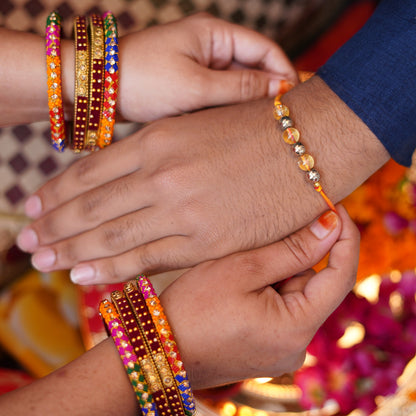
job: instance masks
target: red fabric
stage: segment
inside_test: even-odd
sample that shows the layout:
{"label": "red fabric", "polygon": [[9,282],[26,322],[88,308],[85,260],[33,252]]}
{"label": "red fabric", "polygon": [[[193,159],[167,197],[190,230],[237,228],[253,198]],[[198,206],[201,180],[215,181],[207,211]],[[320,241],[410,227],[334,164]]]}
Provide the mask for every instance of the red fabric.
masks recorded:
{"label": "red fabric", "polygon": [[376,0],[363,0],[351,5],[342,15],[315,43],[311,48],[295,61],[295,65],[298,70],[316,72],[319,67],[323,65],[332,54],[357,32],[362,27],[373,12],[376,6]]}

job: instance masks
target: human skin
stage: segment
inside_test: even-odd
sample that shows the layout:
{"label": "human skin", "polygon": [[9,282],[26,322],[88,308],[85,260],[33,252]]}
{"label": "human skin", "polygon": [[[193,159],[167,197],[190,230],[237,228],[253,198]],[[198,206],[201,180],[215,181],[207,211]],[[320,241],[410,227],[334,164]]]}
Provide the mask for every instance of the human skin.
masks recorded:
{"label": "human skin", "polygon": [[[183,116],[156,121],[122,141],[79,161],[44,186],[27,201],[27,213],[36,220],[19,235],[18,243],[21,248],[33,254],[32,262],[38,270],[72,269],[71,277],[76,283],[85,284],[123,281],[141,272],[153,273],[187,267],[232,253],[262,246],[278,240],[305,225],[325,210],[326,204],[299,169],[288,145],[284,143],[272,114],[273,102],[268,98],[252,102],[205,110]],[[388,153],[370,130],[320,78],[316,76],[290,90],[282,99],[290,108],[292,118],[301,135],[301,141],[315,160],[315,165],[322,177],[321,185],[335,204],[349,194],[389,159]]]}
{"label": "human skin", "polygon": [[[279,46],[266,37],[251,30],[221,20],[204,13],[200,13],[177,21],[122,36],[119,41],[119,74],[120,80],[117,111],[119,118],[137,122],[144,122],[209,106],[238,102],[275,94],[280,89],[282,80],[297,83],[297,73]],[[0,92],[0,127],[28,123],[48,119],[45,43],[43,36],[0,28],[0,34],[3,40],[2,50],[4,63],[0,69],[0,76],[5,86]],[[74,45],[72,40],[61,40],[62,66],[62,88],[66,119],[72,119],[74,94]],[[27,71],[30,67],[30,77]]]}
{"label": "human skin", "polygon": [[[234,254],[218,260],[203,263],[186,272],[159,296],[175,335],[193,390],[258,376],[276,376],[296,369],[303,363],[306,347],[318,328],[354,286],[359,250],[359,233],[343,207],[337,206],[338,215],[329,211],[309,226],[281,241],[256,250]],[[0,397],[0,413],[5,416],[30,414],[34,416],[46,414],[80,416],[137,414],[137,402],[111,338],[107,339],[73,362],[48,376],[20,389]],[[315,274],[310,268],[322,258],[329,249],[330,253],[327,267]],[[280,282],[277,291],[273,286]],[[221,321],[221,331],[217,329]]]}

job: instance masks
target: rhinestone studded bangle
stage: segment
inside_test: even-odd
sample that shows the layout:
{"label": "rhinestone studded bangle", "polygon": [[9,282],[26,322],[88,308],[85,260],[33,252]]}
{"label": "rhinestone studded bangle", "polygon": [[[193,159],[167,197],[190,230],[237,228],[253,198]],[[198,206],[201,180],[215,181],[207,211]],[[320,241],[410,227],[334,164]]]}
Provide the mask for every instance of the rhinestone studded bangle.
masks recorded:
{"label": "rhinestone studded bangle", "polygon": [[137,399],[140,405],[143,415],[148,416],[153,416],[157,415],[156,407],[148,386],[145,377],[139,364],[137,356],[134,351],[121,321],[114,305],[109,300],[103,300],[100,304],[99,311],[102,318],[109,333],[112,337],[131,383]]}
{"label": "rhinestone studded bangle", "polygon": [[103,105],[98,138],[98,146],[101,148],[108,146],[112,141],[115,119],[116,106],[118,91],[118,38],[116,21],[111,12],[106,12],[103,16],[104,21],[105,43],[104,83],[104,96]]}
{"label": "rhinestone studded bangle", "polygon": [[98,141],[99,126],[102,108],[104,81],[104,36],[103,21],[101,16],[93,14],[89,17],[90,49],[90,64],[89,109],[86,138],[84,146],[86,150],[96,150],[97,141]]}
{"label": "rhinestone studded bangle", "polygon": [[173,373],[179,391],[182,398],[182,402],[185,411],[188,416],[194,415],[196,407],[192,391],[187,374],[171,329],[159,299],[151,283],[147,277],[143,275],[139,275],[136,279],[138,287],[140,288],[161,341],[167,358]]}
{"label": "rhinestone studded bangle", "polygon": [[146,341],[152,358],[157,369],[165,392],[168,406],[174,415],[185,416],[184,408],[182,406],[182,401],[171,369],[164,351],[155,326],[142,294],[137,288],[134,281],[126,283],[124,287],[124,292],[131,306],[136,318],[142,330],[142,334]]}
{"label": "rhinestone studded bangle", "polygon": [[332,211],[336,212],[335,206],[323,190],[322,186],[319,182],[321,178],[319,172],[314,167],[315,162],[312,156],[306,153],[305,146],[300,141],[300,132],[295,128],[292,120],[289,116],[290,112],[288,107],[281,102],[281,95],[278,95],[274,101],[274,112],[273,110],[274,118],[278,121],[282,134],[283,140],[292,147],[293,151],[298,157],[297,163],[299,168],[306,173],[308,180],[313,184],[313,188],[320,194],[328,206]]}
{"label": "rhinestone studded bangle", "polygon": [[151,356],[151,352],[140,327],[140,325],[137,321],[132,308],[125,296],[124,292],[118,290],[111,293],[112,300],[119,314],[121,320],[127,331],[127,334],[138,358],[139,363],[149,387],[152,396],[159,414],[172,414],[170,410],[161,379],[156,366]]}
{"label": "rhinestone studded bangle", "polygon": [[61,17],[57,12],[53,12],[47,17],[46,32],[46,52],[48,99],[49,115],[51,130],[51,142],[53,147],[59,152],[63,152],[65,148],[66,142],[64,115],[62,97],[61,59],[60,47],[61,33]]}
{"label": "rhinestone studded bangle", "polygon": [[87,21],[85,16],[77,16],[74,20],[75,54],[75,85],[73,134],[71,146],[75,152],[79,152],[84,149],[85,137],[87,125],[89,93],[89,42],[87,30]]}

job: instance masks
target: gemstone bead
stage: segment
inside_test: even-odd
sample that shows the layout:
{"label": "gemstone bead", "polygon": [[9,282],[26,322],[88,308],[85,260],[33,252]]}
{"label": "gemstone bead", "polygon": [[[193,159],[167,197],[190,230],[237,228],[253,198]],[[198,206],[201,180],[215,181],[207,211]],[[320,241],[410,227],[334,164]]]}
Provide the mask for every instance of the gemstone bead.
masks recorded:
{"label": "gemstone bead", "polygon": [[320,175],[319,172],[315,169],[311,169],[308,173],[307,175],[309,180],[315,183],[316,181],[317,183],[320,179]]}
{"label": "gemstone bead", "polygon": [[280,103],[275,105],[273,113],[276,120],[280,120],[282,117],[289,116],[289,111],[288,107]]}
{"label": "gemstone bead", "polygon": [[282,135],[285,142],[289,144],[293,144],[298,142],[300,137],[300,133],[299,132],[296,128],[292,127],[289,127],[284,131]]}
{"label": "gemstone bead", "polygon": [[301,170],[306,171],[311,171],[314,165],[314,160],[312,156],[308,154],[303,154],[305,155],[300,156],[298,160],[298,165]]}

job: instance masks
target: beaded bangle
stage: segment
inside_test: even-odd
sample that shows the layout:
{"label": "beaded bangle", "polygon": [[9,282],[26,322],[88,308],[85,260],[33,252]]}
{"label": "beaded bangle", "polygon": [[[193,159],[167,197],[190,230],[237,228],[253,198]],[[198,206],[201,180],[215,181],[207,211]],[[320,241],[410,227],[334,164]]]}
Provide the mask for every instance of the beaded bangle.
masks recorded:
{"label": "beaded bangle", "polygon": [[108,331],[114,341],[135,393],[143,414],[146,416],[155,416],[158,414],[156,408],[152,395],[150,393],[145,377],[139,364],[137,356],[134,352],[128,337],[117,312],[113,304],[109,300],[104,300],[100,303],[99,310]]}
{"label": "beaded bangle", "polygon": [[312,156],[306,153],[305,146],[299,141],[300,137],[299,131],[295,128],[292,120],[289,116],[290,113],[288,107],[280,101],[282,95],[278,95],[275,99],[274,104],[274,117],[279,123],[282,133],[283,140],[288,144],[291,145],[294,152],[299,157],[297,162],[300,169],[307,172],[307,179],[313,183],[313,187],[322,197],[332,211],[336,212],[336,208],[324,191],[319,181],[320,179],[320,174],[314,167],[314,160]]}
{"label": "beaded bangle", "polygon": [[171,329],[162,306],[150,281],[143,275],[139,275],[136,280],[137,284],[141,291],[158,333],[175,379],[177,386],[182,398],[182,402],[185,411],[188,416],[194,415],[196,407],[191,387],[181,358]]}
{"label": "beaded bangle", "polygon": [[100,127],[98,141],[98,146],[102,148],[111,144],[114,129],[116,106],[118,91],[118,38],[116,21],[111,12],[107,12],[103,15],[104,21],[105,43],[104,85],[104,94],[103,109],[100,123]]}
{"label": "beaded bangle", "polygon": [[140,324],[137,322],[131,307],[123,292],[119,291],[114,291],[111,295],[112,301],[118,312],[121,320],[127,331],[128,336],[135,352],[138,358],[138,361],[150,388],[150,391],[154,400],[159,413],[163,415],[167,414],[171,415],[171,413],[159,374],[151,356],[151,353],[140,328]]}
{"label": "beaded bangle", "polygon": [[75,89],[74,114],[72,148],[75,152],[80,152],[84,147],[88,113],[89,81],[89,43],[87,29],[87,22],[85,16],[79,16],[74,19],[75,55]]}
{"label": "beaded bangle", "polygon": [[46,53],[47,73],[48,99],[49,115],[51,130],[51,142],[53,147],[60,152],[64,152],[66,141],[64,115],[62,99],[61,59],[60,47],[61,31],[61,17],[57,12],[53,12],[47,17],[46,34]]}
{"label": "beaded bangle", "polygon": [[87,150],[96,150],[96,146],[98,138],[99,126],[102,109],[103,94],[104,74],[104,39],[103,22],[101,17],[97,15],[93,15],[89,17],[90,49],[90,77],[89,94],[90,98],[89,103],[89,108],[87,132],[84,148]]}
{"label": "beaded bangle", "polygon": [[137,321],[141,327],[142,334],[146,341],[153,360],[161,379],[166,396],[169,408],[171,409],[173,415],[184,416],[185,414],[182,404],[181,398],[173,375],[169,364],[166,357],[154,323],[151,317],[145,301],[141,293],[137,288],[134,282],[128,282],[124,287],[124,292],[134,312]]}

